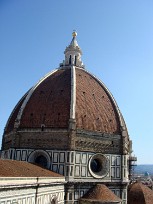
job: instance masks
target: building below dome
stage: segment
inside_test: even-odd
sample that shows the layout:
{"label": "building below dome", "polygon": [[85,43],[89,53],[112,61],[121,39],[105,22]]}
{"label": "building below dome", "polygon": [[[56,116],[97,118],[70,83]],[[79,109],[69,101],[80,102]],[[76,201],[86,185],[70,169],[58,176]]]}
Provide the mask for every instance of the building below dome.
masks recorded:
{"label": "building below dome", "polygon": [[64,202],[64,188],[65,180],[64,176],[62,176],[54,172],[47,170],[43,168],[30,163],[21,161],[5,160],[0,159],[0,203],[3,204],[13,203],[30,204],[38,204],[38,203],[42,204],[57,203],[57,202],[63,204]]}
{"label": "building below dome", "polygon": [[132,143],[129,137],[125,122],[117,104],[114,98],[103,82],[87,71],[81,59],[82,51],[77,42],[76,37],[76,32],[74,32],[72,40],[70,44],[65,50],[65,59],[60,65],[60,67],[50,72],[44,77],[25,94],[17,104],[11,114],[6,125],[3,136],[1,157],[7,159],[19,160],[41,165],[46,168],[64,176],[67,183],[65,185],[65,202],[77,204],[79,199],[89,190],[97,184],[101,184],[105,185],[122,200],[122,204],[127,204],[127,188],[129,181],[129,177],[131,173],[131,163]]}

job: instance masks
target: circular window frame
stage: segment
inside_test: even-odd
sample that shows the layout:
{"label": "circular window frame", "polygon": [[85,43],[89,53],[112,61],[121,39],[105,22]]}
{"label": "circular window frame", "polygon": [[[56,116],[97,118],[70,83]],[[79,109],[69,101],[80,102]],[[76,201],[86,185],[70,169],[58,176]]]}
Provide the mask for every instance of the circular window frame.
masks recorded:
{"label": "circular window frame", "polygon": [[36,158],[40,156],[44,156],[45,157],[47,161],[47,165],[46,168],[49,169],[50,167],[50,162],[51,164],[50,159],[50,157],[47,152],[46,152],[43,150],[36,150],[32,152],[31,153],[28,158],[28,162],[35,164],[37,164],[35,162]]}
{"label": "circular window frame", "polygon": [[[102,178],[106,177],[107,173],[108,175],[109,167],[109,162],[108,158],[104,155],[100,153],[97,153],[90,157],[88,164],[88,168],[91,175],[95,178]],[[94,160],[96,160],[96,162],[98,161],[101,165],[101,170],[96,172],[97,171],[93,171],[91,165]]]}

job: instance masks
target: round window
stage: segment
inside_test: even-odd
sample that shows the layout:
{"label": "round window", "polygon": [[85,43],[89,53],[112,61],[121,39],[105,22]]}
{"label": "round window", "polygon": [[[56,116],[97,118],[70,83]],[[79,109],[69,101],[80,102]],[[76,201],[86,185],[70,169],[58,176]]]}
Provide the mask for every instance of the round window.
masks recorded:
{"label": "round window", "polygon": [[89,161],[89,170],[92,176],[96,178],[102,178],[106,176],[108,172],[109,166],[109,162],[105,155],[98,153],[100,154],[96,154],[91,157]]}
{"label": "round window", "polygon": [[95,159],[94,158],[91,162],[91,170],[96,173],[101,171],[102,169],[102,165],[100,161],[101,160]]}
{"label": "round window", "polygon": [[39,157],[38,155],[35,159],[34,163],[38,164],[40,166],[47,168],[47,160],[45,156],[41,155]]}
{"label": "round window", "polygon": [[50,168],[50,157],[47,152],[46,152],[42,150],[36,150],[34,151],[30,154],[30,155],[28,159],[28,162],[37,164],[38,165],[48,169]]}

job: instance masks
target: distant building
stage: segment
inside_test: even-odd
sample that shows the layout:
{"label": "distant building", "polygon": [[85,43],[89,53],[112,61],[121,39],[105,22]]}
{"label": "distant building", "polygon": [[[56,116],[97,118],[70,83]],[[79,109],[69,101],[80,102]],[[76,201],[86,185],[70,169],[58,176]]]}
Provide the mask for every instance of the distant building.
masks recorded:
{"label": "distant building", "polygon": [[151,189],[153,189],[153,182],[151,177],[148,172],[145,172],[145,174],[133,174],[131,181],[131,183],[138,181],[147,186]]}
{"label": "distant building", "polygon": [[6,125],[3,137],[2,146],[2,158],[23,161],[38,164],[64,176],[66,181],[65,188],[65,202],[77,204],[79,199],[83,197],[89,190],[93,189],[96,184],[105,185],[120,198],[123,204],[127,204],[127,190],[132,162],[132,143],[129,137],[125,122],[117,104],[113,96],[104,84],[97,78],[86,70],[81,59],[82,52],[76,40],[76,32],[73,32],[73,38],[70,44],[65,50],[65,60],[60,65],[60,67],[49,73],[43,78],[24,95],[13,110]]}

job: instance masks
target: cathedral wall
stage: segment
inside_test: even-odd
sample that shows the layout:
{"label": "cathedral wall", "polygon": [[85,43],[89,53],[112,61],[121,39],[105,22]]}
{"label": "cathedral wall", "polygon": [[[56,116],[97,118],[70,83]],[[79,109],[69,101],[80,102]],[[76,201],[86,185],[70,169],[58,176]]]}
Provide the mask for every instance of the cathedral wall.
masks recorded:
{"label": "cathedral wall", "polygon": [[30,149],[10,149],[7,151],[3,151],[1,155],[2,158],[7,158],[16,160],[27,161],[33,163],[34,163],[34,158],[41,154],[45,156],[47,160],[48,164],[48,168],[60,174],[65,176],[68,181],[74,181],[78,182],[79,181],[96,182],[102,181],[103,182],[128,182],[128,156],[124,155],[110,154],[103,154],[105,158],[106,156],[107,162],[107,168],[105,173],[99,176],[101,177],[95,175],[90,168],[90,162],[92,157],[97,154],[92,152],[70,151],[48,150],[42,150],[36,149],[38,150]]}
{"label": "cathedral wall", "polygon": [[[96,184],[94,183],[81,183],[79,184],[67,184],[66,187],[66,194],[67,202],[68,204],[72,203],[77,204],[80,202],[78,201],[84,194],[88,193],[86,192]],[[109,185],[106,186],[109,187],[109,188],[114,194],[120,198],[121,198],[122,202],[120,203],[125,204],[127,203],[127,189],[126,185],[117,184],[113,186],[114,185],[109,184]]]}
{"label": "cathedral wall", "polygon": [[[88,191],[91,187],[97,183],[101,183],[106,185],[118,196],[123,200],[121,204],[126,204],[127,200],[127,190],[126,188],[128,184],[128,155],[112,154],[102,154],[92,152],[78,151],[66,151],[52,150],[18,149],[10,149],[7,151],[2,151],[2,158],[6,158],[25,161],[34,162],[34,158],[41,154],[46,156],[49,165],[48,166],[49,169],[60,174],[64,175],[67,182],[66,187],[65,193],[65,197],[68,203],[78,203],[78,199]],[[102,174],[98,175],[94,172],[92,172],[91,164],[91,160],[99,158],[100,155],[107,162],[106,164],[107,168],[105,172],[102,172]]]}
{"label": "cathedral wall", "polygon": [[54,199],[55,204],[57,200],[59,204],[64,204],[64,183],[59,181],[59,184],[56,184],[51,178],[47,179],[46,177],[44,182],[44,177],[42,180],[40,177],[38,182],[38,178],[33,178],[28,177],[30,178],[0,178],[0,189],[1,187],[0,196],[0,203],[3,204],[19,203],[20,204],[51,204]]}

